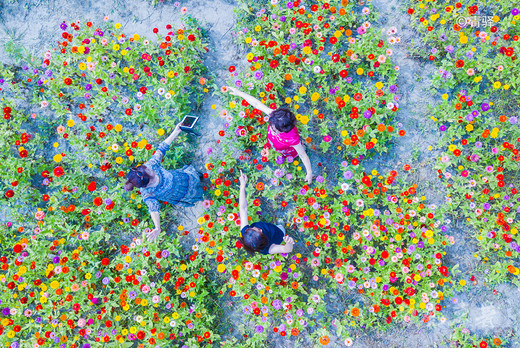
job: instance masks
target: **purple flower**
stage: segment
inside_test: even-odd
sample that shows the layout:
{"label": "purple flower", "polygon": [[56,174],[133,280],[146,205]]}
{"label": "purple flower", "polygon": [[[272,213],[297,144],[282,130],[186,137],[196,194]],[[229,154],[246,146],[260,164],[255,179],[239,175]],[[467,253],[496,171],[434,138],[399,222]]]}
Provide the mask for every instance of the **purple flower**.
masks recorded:
{"label": "purple flower", "polygon": [[259,70],[260,71],[255,72],[255,73],[254,77],[258,80],[262,79],[263,76],[263,72]]}
{"label": "purple flower", "polygon": [[322,183],[326,180],[323,178],[324,177],[320,175],[316,177],[316,182],[321,183]]}
{"label": "purple flower", "polygon": [[490,108],[489,104],[485,103],[484,102],[481,106],[481,110],[484,112],[488,111]]}
{"label": "purple flower", "polygon": [[520,13],[519,9],[515,8],[514,7],[511,11],[511,14],[514,16],[518,15]]}
{"label": "purple flower", "polygon": [[237,80],[236,82],[235,80],[235,86],[239,88],[243,87],[242,86],[242,82],[241,80]]}
{"label": "purple flower", "polygon": [[169,251],[167,250],[163,250],[161,253],[161,254],[163,258],[167,258],[169,255]]}
{"label": "purple flower", "polygon": [[390,92],[392,93],[396,93],[398,89],[399,88],[395,85],[391,85],[389,88]]}
{"label": "purple flower", "polygon": [[453,53],[455,49],[454,50],[454,46],[450,45],[449,45],[444,49],[449,53]]}
{"label": "purple flower", "polygon": [[353,173],[350,171],[345,171],[343,175],[346,180],[352,179],[353,177]]}
{"label": "purple flower", "polygon": [[92,89],[92,85],[91,84],[87,84],[85,87],[85,90],[88,91]]}
{"label": "purple flower", "polygon": [[67,28],[67,24],[63,22],[63,23],[60,24],[60,28],[65,31]]}
{"label": "purple flower", "polygon": [[264,327],[260,325],[257,325],[256,328],[255,332],[256,331],[258,333],[262,333],[264,331]]}
{"label": "purple flower", "polygon": [[518,122],[518,118],[515,116],[512,117],[511,116],[509,120],[511,124],[517,124]]}
{"label": "purple flower", "polygon": [[104,277],[102,281],[102,282],[104,285],[108,285],[109,281],[110,281],[108,277]]}
{"label": "purple flower", "polygon": [[2,311],[3,316],[7,316],[10,315],[10,310],[7,306],[6,308],[3,308]]}
{"label": "purple flower", "polygon": [[280,17],[280,21],[283,22],[287,21],[286,20],[286,16],[281,15],[283,16]]}
{"label": "purple flower", "polygon": [[491,206],[490,205],[489,203],[484,203],[483,206],[484,211],[485,210],[489,210]]}
{"label": "purple flower", "polygon": [[372,115],[372,112],[370,110],[366,110],[363,114],[363,117],[367,119],[370,119]]}
{"label": "purple flower", "polygon": [[275,299],[272,303],[273,308],[276,310],[280,310],[282,308],[282,304],[281,300]]}

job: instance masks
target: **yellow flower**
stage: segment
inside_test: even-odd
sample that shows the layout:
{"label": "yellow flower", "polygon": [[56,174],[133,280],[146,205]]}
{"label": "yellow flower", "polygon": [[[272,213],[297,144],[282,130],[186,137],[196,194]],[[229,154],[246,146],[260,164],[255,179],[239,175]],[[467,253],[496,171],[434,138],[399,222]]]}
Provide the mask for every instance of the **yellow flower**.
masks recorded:
{"label": "yellow flower", "polygon": [[117,157],[116,160],[115,160],[117,164],[121,164],[123,161],[124,160],[120,157]]}
{"label": "yellow flower", "polygon": [[376,88],[381,89],[382,89],[383,85],[384,84],[380,81],[379,81],[375,84]]}
{"label": "yellow flower", "polygon": [[173,320],[174,319],[178,319],[179,318],[179,314],[176,312],[175,311],[172,315]]}
{"label": "yellow flower", "polygon": [[466,281],[463,279],[462,278],[459,282],[459,283],[461,286],[465,286],[466,285]]}
{"label": "yellow flower", "polygon": [[256,26],[255,26],[254,30],[258,32],[261,31],[261,27],[262,26],[258,25]]}
{"label": "yellow flower", "polygon": [[465,44],[468,42],[468,37],[464,35],[460,37],[459,40],[460,43]]}
{"label": "yellow flower", "polygon": [[251,43],[252,39],[251,37],[247,37],[245,40],[245,41],[247,44]]}
{"label": "yellow flower", "polygon": [[473,125],[471,124],[467,124],[466,126],[466,130],[469,132],[471,132],[473,129]]}
{"label": "yellow flower", "polygon": [[175,73],[174,72],[170,70],[167,74],[167,75],[169,78],[173,78],[175,75]]}
{"label": "yellow flower", "polygon": [[121,124],[118,124],[114,126],[114,130],[117,132],[121,132],[123,128]]}
{"label": "yellow flower", "polygon": [[137,33],[133,35],[133,39],[134,41],[138,41],[140,38],[139,33],[138,35]]}
{"label": "yellow flower", "polygon": [[165,133],[164,129],[159,129],[157,132],[159,136],[161,136],[165,134]]}
{"label": "yellow flower", "polygon": [[50,287],[53,289],[57,289],[59,286],[59,282],[55,280],[50,283]]}
{"label": "yellow flower", "polygon": [[307,88],[303,86],[302,85],[299,89],[299,93],[301,94],[305,94],[307,90]]}
{"label": "yellow flower", "polygon": [[358,75],[362,75],[364,71],[362,68],[358,68],[356,71],[356,72]]}
{"label": "yellow flower", "polygon": [[119,29],[121,26],[121,24],[119,23],[117,23],[113,26],[117,29]]}
{"label": "yellow flower", "polygon": [[85,47],[81,45],[81,47],[80,45],[77,49],[79,53],[84,53],[85,51]]}
{"label": "yellow flower", "polygon": [[85,70],[86,68],[86,64],[82,62],[83,63],[79,63],[78,68],[81,70]]}
{"label": "yellow flower", "polygon": [[128,255],[126,255],[124,259],[125,262],[127,263],[131,262],[131,257]]}
{"label": "yellow flower", "polygon": [[92,275],[90,273],[86,273],[85,275],[85,279],[89,280],[90,278],[91,280]]}
{"label": "yellow flower", "polygon": [[184,38],[184,35],[180,34],[182,35],[178,35],[178,40],[180,41],[184,40],[185,36]]}
{"label": "yellow flower", "polygon": [[315,92],[311,95],[311,99],[312,101],[316,101],[318,100],[320,96],[319,93]]}
{"label": "yellow flower", "polygon": [[447,100],[449,96],[447,95],[449,94],[444,93],[442,96],[443,99],[446,100]]}
{"label": "yellow flower", "polygon": [[40,303],[44,304],[48,302],[46,301],[48,301],[46,297],[41,297],[40,299]]}
{"label": "yellow flower", "polygon": [[187,268],[186,264],[182,264],[180,267],[182,271],[186,270]]}
{"label": "yellow flower", "polygon": [[75,125],[75,121],[71,119],[70,118],[67,122],[67,126],[69,127],[73,127]]}
{"label": "yellow flower", "polygon": [[113,46],[113,50],[116,51],[118,51],[120,49],[120,45],[118,44],[114,44]]}
{"label": "yellow flower", "polygon": [[309,46],[305,46],[302,51],[304,54],[310,54],[311,52],[311,47]]}
{"label": "yellow flower", "polygon": [[501,83],[499,81],[495,81],[497,82],[494,82],[493,86],[496,90],[497,89],[501,87]]}
{"label": "yellow flower", "polygon": [[58,163],[62,161],[62,157],[61,154],[56,154],[53,159],[54,159],[54,161]]}
{"label": "yellow flower", "polygon": [[217,267],[217,271],[221,273],[223,273],[226,269],[225,265],[221,264],[220,263]]}
{"label": "yellow flower", "polygon": [[302,115],[301,119],[300,120],[301,123],[304,124],[308,124],[309,120],[308,116]]}

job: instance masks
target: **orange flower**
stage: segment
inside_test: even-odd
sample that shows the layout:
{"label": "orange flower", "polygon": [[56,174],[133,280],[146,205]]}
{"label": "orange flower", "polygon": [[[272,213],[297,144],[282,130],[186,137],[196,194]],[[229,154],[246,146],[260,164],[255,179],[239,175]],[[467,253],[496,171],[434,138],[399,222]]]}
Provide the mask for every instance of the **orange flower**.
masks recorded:
{"label": "orange flower", "polygon": [[364,136],[365,133],[363,129],[359,129],[356,133],[358,137],[360,137]]}
{"label": "orange flower", "polygon": [[263,182],[258,182],[256,186],[256,188],[258,191],[262,191],[264,188],[265,187]]}
{"label": "orange flower", "polygon": [[383,132],[385,130],[385,126],[384,124],[380,124],[377,126],[377,130],[380,132]]}
{"label": "orange flower", "polygon": [[357,317],[359,316],[360,312],[360,310],[356,307],[354,307],[351,311],[352,316]]}
{"label": "orange flower", "polygon": [[293,336],[297,336],[299,334],[299,330],[297,328],[293,328],[291,329],[291,333]]}
{"label": "orange flower", "polygon": [[495,344],[497,346],[501,345],[501,340],[498,338],[494,338],[493,340],[493,344]]}
{"label": "orange flower", "polygon": [[507,119],[508,118],[504,115],[502,115],[499,117],[499,121],[501,122],[505,122]]}
{"label": "orange flower", "polygon": [[293,289],[297,289],[299,285],[298,282],[294,281],[295,282],[292,282],[291,286]]}
{"label": "orange flower", "polygon": [[323,345],[328,345],[330,341],[329,337],[327,336],[322,336],[320,339],[320,343]]}
{"label": "orange flower", "polygon": [[285,73],[285,80],[289,81],[289,79],[290,81],[292,77],[291,74],[287,73],[286,75]]}

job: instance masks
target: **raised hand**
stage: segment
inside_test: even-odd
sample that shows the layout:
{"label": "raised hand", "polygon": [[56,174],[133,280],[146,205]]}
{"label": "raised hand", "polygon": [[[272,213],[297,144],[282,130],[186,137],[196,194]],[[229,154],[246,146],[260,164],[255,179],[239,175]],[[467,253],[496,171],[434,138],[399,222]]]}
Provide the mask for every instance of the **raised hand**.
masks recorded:
{"label": "raised hand", "polygon": [[245,186],[247,182],[247,175],[242,172],[242,170],[240,170],[240,178],[239,178],[241,186]]}

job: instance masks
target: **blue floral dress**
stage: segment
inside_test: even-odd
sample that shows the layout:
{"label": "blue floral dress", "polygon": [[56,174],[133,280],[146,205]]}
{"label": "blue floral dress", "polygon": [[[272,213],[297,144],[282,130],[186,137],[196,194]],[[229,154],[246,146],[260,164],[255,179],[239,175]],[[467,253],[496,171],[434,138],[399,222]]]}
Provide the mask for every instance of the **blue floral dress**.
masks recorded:
{"label": "blue floral dress", "polygon": [[150,160],[145,163],[146,167],[152,169],[159,178],[159,182],[157,186],[149,188],[143,188],[140,190],[143,200],[147,205],[150,212],[158,212],[161,205],[158,200],[168,202],[168,203],[185,207],[193,206],[195,202],[202,200],[203,191],[200,182],[200,178],[199,174],[192,165],[186,166],[180,169],[167,171],[161,165],[161,160],[170,147],[167,143],[162,142],[155,153]]}

